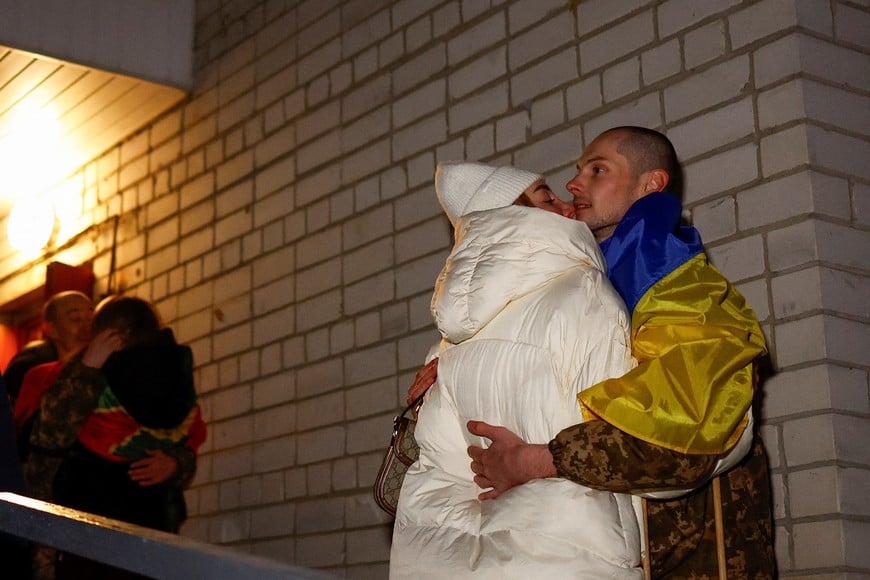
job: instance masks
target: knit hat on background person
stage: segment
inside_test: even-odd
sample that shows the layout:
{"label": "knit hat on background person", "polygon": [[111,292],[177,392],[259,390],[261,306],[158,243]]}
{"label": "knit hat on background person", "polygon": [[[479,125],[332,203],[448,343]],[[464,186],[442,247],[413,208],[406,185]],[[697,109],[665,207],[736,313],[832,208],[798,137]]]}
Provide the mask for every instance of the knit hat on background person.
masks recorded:
{"label": "knit hat on background person", "polygon": [[453,226],[460,217],[473,212],[510,206],[531,184],[542,179],[542,175],[509,166],[496,167],[472,162],[444,162],[438,164],[435,175],[435,189],[437,198]]}

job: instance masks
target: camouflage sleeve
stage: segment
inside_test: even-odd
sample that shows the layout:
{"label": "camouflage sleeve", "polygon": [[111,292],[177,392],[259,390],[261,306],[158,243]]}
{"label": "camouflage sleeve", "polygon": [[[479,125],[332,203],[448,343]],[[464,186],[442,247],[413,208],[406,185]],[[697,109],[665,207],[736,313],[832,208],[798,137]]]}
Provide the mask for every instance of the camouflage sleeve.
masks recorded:
{"label": "camouflage sleeve", "polygon": [[175,460],[177,464],[176,472],[170,480],[183,488],[187,488],[194,478],[196,471],[196,452],[186,444],[183,443],[164,450],[164,452]]}
{"label": "camouflage sleeve", "polygon": [[106,386],[105,380],[100,370],[86,366],[81,363],[81,358],[77,357],[65,365],[56,381],[43,396],[40,408],[30,436],[31,449],[40,452],[62,452],[70,448],[76,441],[81,427],[94,410],[99,396]]}
{"label": "camouflage sleeve", "polygon": [[561,432],[548,444],[559,476],[594,489],[621,493],[693,488],[705,483],[715,467],[719,455],[687,455],[651,444],[631,436],[600,420],[596,420],[569,427]]}
{"label": "camouflage sleeve", "polygon": [[53,496],[52,491],[52,486],[54,478],[63,460],[62,457],[45,454],[31,451],[26,462],[23,467],[27,491],[27,495],[45,501],[52,501]]}
{"label": "camouflage sleeve", "polygon": [[25,477],[30,495],[39,499],[51,500],[53,479],[67,451],[76,441],[80,430],[85,420],[94,410],[97,399],[105,386],[104,380],[100,371],[83,365],[78,357],[65,366],[55,382],[42,397],[40,412],[36,414],[30,437],[30,453],[24,467]]}

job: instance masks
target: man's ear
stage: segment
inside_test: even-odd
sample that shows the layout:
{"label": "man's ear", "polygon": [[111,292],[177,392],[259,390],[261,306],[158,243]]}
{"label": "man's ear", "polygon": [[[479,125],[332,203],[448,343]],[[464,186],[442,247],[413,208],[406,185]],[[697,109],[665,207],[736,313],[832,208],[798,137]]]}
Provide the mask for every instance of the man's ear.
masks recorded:
{"label": "man's ear", "polygon": [[42,333],[44,338],[47,338],[53,341],[58,339],[58,335],[57,330],[54,324],[51,322],[44,321],[42,325]]}
{"label": "man's ear", "polygon": [[654,169],[642,174],[641,181],[643,185],[642,191],[644,195],[651,193],[665,190],[671,178],[665,169]]}

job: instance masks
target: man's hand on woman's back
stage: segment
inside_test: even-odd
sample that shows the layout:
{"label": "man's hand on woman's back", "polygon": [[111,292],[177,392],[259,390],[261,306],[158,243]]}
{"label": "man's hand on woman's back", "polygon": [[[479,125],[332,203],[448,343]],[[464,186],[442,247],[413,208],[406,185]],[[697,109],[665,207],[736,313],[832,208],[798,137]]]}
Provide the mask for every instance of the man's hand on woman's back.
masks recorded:
{"label": "man's hand on woman's back", "polygon": [[474,482],[483,489],[492,488],[477,497],[482,500],[494,499],[514,487],[535,479],[558,477],[553,460],[547,444],[529,444],[504,427],[490,425],[481,421],[469,421],[467,427],[470,433],[492,440],[488,448],[473,446],[468,447],[468,455],[472,458],[471,469],[475,473]]}
{"label": "man's hand on woman's back", "polygon": [[162,483],[170,479],[177,472],[178,464],[174,458],[159,450],[147,450],[148,457],[132,462],[130,466],[129,473],[131,480],[138,482],[140,486],[150,486]]}

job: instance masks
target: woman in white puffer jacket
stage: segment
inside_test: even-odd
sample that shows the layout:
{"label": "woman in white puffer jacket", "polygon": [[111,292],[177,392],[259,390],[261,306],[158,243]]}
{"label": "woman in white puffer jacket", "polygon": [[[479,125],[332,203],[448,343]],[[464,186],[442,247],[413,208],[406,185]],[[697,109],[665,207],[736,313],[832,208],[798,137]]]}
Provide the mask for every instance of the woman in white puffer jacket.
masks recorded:
{"label": "woman in white puffer jacket", "polygon": [[[402,486],[394,530],[390,570],[391,579],[416,578],[642,578],[638,514],[630,496],[596,491],[559,478],[536,480],[515,488],[495,500],[479,501],[466,447],[484,443],[465,429],[471,418],[506,427],[530,443],[548,443],[562,428],[582,422],[576,393],[607,378],[621,376],[633,366],[629,345],[629,324],[624,305],[607,280],[603,258],[587,225],[553,213],[511,205],[521,191],[533,191],[541,176],[513,168],[457,163],[440,165],[436,174],[436,193],[455,229],[455,245],[436,283],[431,309],[443,339],[432,356],[439,356],[437,380],[420,412],[415,434],[420,447],[420,458],[410,469]],[[566,205],[553,196],[553,210]]]}

